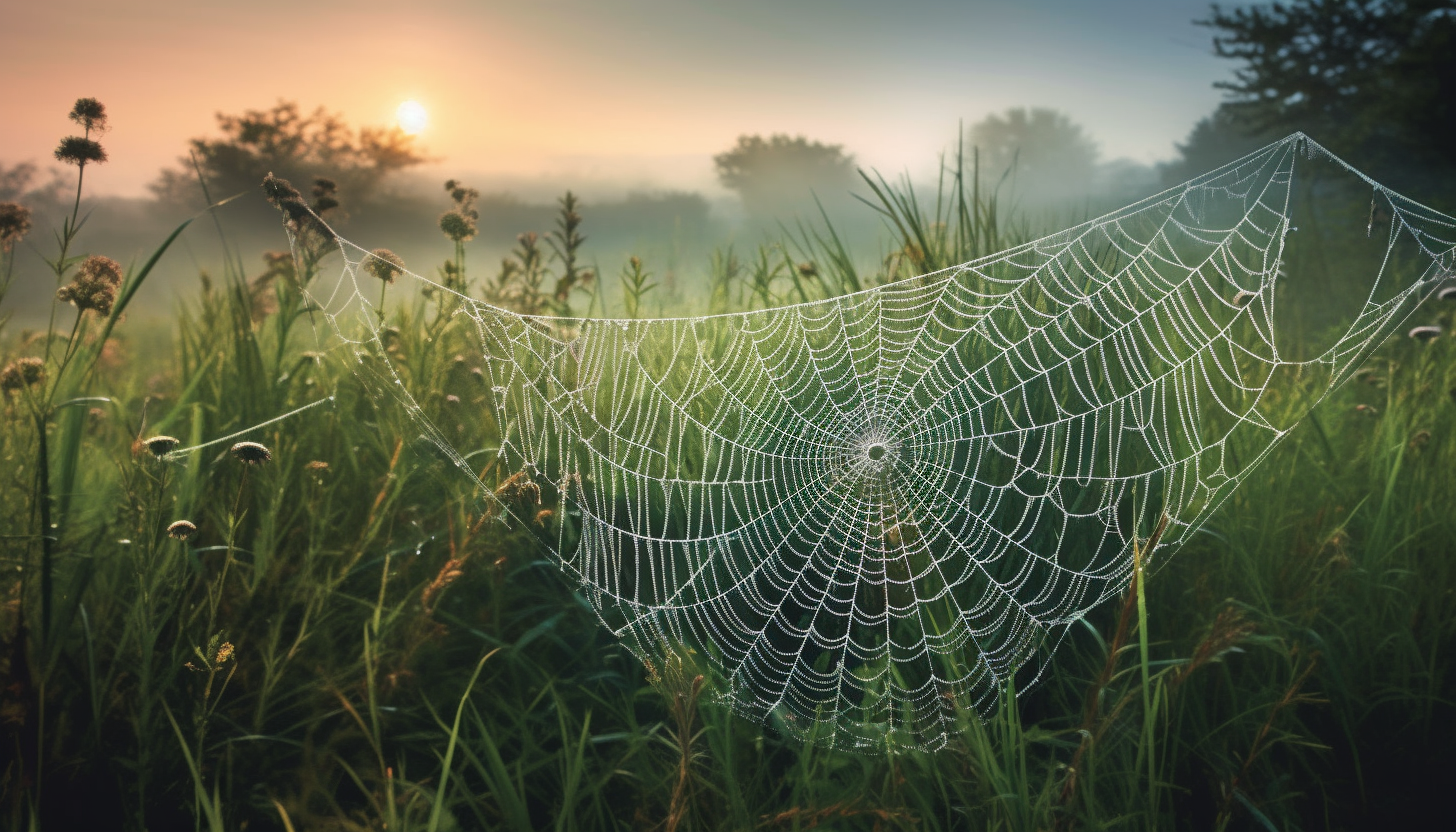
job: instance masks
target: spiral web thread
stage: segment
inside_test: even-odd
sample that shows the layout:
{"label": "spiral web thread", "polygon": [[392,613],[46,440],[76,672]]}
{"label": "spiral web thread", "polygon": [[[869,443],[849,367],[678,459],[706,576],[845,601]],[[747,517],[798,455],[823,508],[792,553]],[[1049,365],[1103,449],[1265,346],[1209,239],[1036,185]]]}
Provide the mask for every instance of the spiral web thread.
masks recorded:
{"label": "spiral web thread", "polygon": [[[943,747],[966,715],[994,707],[999,692],[1033,685],[1068,626],[1128,585],[1134,544],[1166,516],[1167,528],[1151,557],[1156,564],[1190,537],[1281,437],[1453,272],[1454,221],[1388,191],[1297,133],[1243,159],[1114,213],[981,260],[842,297],[744,313],[646,320],[530,318],[462,296],[459,310],[474,323],[488,395],[476,416],[498,443],[499,470],[524,472],[558,508],[547,543],[608,628],[646,663],[686,660],[707,666],[718,696],[741,714],[814,742],[858,750]],[[1276,297],[1297,289],[1283,273],[1296,163],[1330,167],[1370,201],[1370,222],[1360,215],[1358,242],[1369,245],[1369,295],[1326,350],[1295,361],[1276,339]],[[360,330],[343,318],[351,309],[370,335],[353,341],[361,368],[372,366],[430,439],[473,477],[480,447],[457,447],[414,400],[382,348],[365,250],[341,241],[347,265],[335,296],[323,304],[341,335]]]}

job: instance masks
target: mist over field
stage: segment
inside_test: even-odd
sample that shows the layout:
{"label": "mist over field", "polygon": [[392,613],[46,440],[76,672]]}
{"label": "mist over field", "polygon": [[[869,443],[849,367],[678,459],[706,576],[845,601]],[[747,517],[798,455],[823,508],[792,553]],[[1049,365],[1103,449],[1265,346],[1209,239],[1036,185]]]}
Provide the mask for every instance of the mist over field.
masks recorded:
{"label": "mist over field", "polygon": [[657,0],[198,2],[76,0],[0,12],[0,375],[0,829],[670,832],[819,829],[1008,832],[1444,829],[1456,767],[1456,59],[1456,0],[1298,0],[1211,5],[1201,0],[795,0]]}

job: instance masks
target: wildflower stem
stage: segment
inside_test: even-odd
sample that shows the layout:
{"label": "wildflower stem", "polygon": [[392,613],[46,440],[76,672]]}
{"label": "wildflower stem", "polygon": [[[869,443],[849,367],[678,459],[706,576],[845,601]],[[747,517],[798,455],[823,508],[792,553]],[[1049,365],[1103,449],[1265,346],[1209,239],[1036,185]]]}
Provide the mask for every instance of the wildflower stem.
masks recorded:
{"label": "wildflower stem", "polygon": [[38,445],[37,462],[37,479],[35,499],[38,511],[42,552],[41,567],[41,619],[40,640],[42,645],[49,646],[53,588],[53,542],[51,536],[51,516],[48,449],[45,411],[36,411],[35,418]]}

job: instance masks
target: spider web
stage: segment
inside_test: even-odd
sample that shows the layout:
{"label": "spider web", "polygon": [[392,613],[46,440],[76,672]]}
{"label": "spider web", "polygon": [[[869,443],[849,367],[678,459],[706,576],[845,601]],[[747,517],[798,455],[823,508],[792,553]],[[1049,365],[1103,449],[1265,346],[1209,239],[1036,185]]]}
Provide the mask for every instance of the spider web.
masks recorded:
{"label": "spider web", "polygon": [[[840,297],[744,313],[644,320],[560,319],[526,316],[461,296],[457,313],[469,316],[487,393],[469,415],[489,442],[436,423],[410,394],[381,337],[364,250],[341,240],[347,266],[335,294],[322,303],[343,338],[354,332],[359,364],[405,404],[425,436],[474,477],[483,450],[558,510],[540,533],[610,631],[651,667],[684,659],[708,668],[717,695],[741,714],[814,742],[860,750],[941,747],[969,712],[986,712],[1003,692],[1033,685],[1068,626],[1128,586],[1134,544],[1166,518],[1166,529],[1149,557],[1156,565],[1191,536],[1279,440],[1453,272],[1454,221],[1385,189],[1298,133],[1247,157],[1116,212],[979,261]],[[1369,294],[1352,300],[1339,327],[1305,325],[1291,347],[1277,303],[1287,294],[1320,294],[1329,263],[1358,272]],[[1307,205],[1312,230],[1296,234],[1293,204]],[[1333,332],[1325,346],[1299,352],[1314,330]],[[1284,268],[1297,260],[1312,277],[1291,278]],[[1308,171],[1304,190],[1295,188],[1296,161]],[[530,513],[508,498],[506,512]]]}

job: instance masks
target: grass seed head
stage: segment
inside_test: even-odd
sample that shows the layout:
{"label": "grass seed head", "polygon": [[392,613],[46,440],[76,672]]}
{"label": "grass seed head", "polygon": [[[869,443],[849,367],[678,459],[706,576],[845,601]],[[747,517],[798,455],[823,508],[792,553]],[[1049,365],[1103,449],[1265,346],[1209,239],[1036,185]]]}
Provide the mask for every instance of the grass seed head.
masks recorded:
{"label": "grass seed head", "polygon": [[180,541],[184,541],[189,539],[197,533],[197,526],[188,520],[176,520],[167,527],[167,532],[170,537]]}
{"label": "grass seed head", "polygon": [[241,462],[250,465],[266,463],[272,460],[272,455],[269,449],[260,443],[247,441],[234,444],[229,451],[232,456]]}
{"label": "grass seed head", "polygon": [[398,276],[404,272],[405,264],[399,256],[387,248],[377,248],[371,252],[369,257],[364,264],[365,269],[375,278],[384,282],[392,284]]}
{"label": "grass seed head", "polygon": [[20,390],[43,382],[45,377],[43,360],[35,357],[22,357],[8,364],[0,373],[0,389],[7,391]]}
{"label": "grass seed head", "polygon": [[1456,301],[1456,286],[1449,286],[1441,289],[1437,294],[1437,299],[1443,301]]}
{"label": "grass seed head", "polygon": [[102,315],[109,315],[118,293],[122,280],[122,271],[119,263],[109,257],[93,255],[86,258],[71,283],[56,290],[59,301],[71,303],[83,312],[89,310],[95,311]]}
{"label": "grass seed head", "polygon": [[32,213],[30,209],[17,203],[11,202],[0,203],[0,253],[7,253],[11,251],[16,243],[22,240],[30,232],[32,225]]}
{"label": "grass seed head", "polygon": [[1240,290],[1234,297],[1232,302],[1234,306],[1241,308],[1245,307],[1254,299],[1259,296],[1257,292],[1245,290]]}
{"label": "grass seed head", "polygon": [[1442,332],[1441,327],[1436,325],[1416,326],[1408,331],[1408,337],[1415,340],[1422,341],[1429,341],[1440,336]]}
{"label": "grass seed head", "polygon": [[145,440],[143,444],[150,453],[155,457],[161,458],[175,449],[181,443],[178,439],[170,436],[162,435],[158,435]]}

